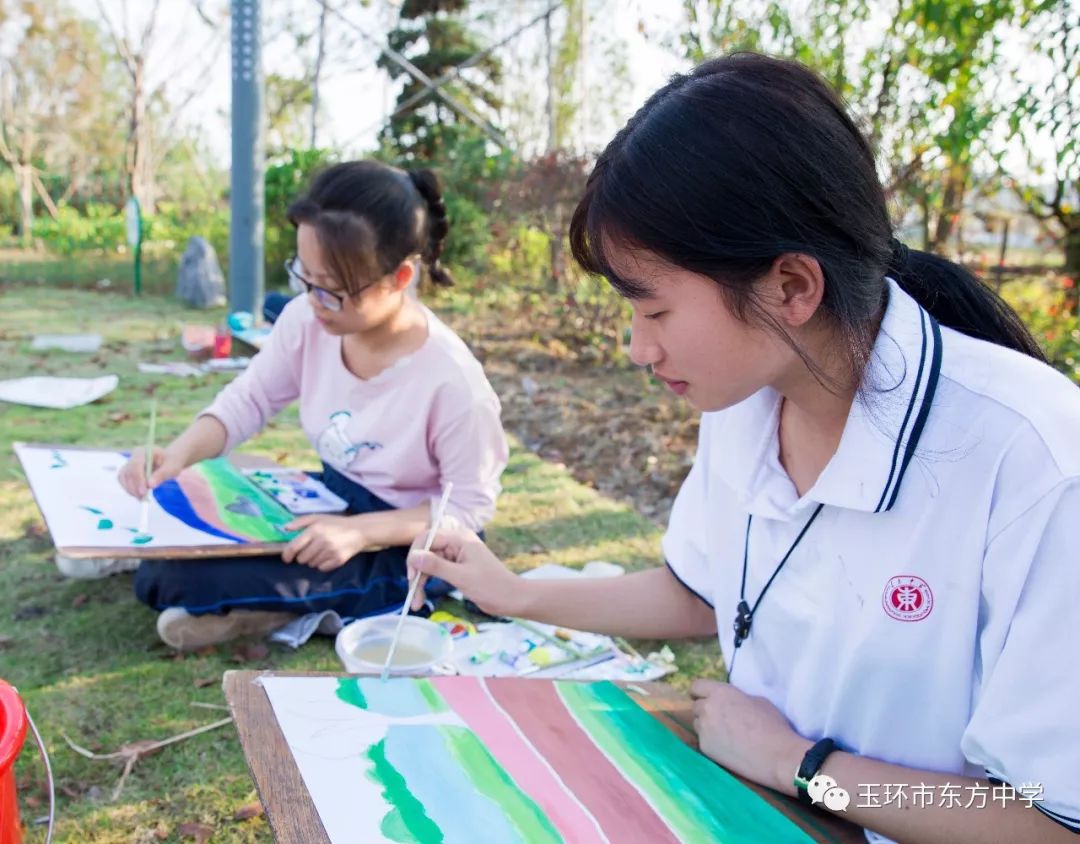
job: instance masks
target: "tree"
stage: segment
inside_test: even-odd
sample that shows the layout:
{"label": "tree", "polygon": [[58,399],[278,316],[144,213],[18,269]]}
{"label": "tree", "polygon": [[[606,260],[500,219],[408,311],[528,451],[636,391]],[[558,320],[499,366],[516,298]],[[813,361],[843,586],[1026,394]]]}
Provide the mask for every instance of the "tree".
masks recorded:
{"label": "tree", "polygon": [[320,0],[320,11],[316,37],[316,54],[312,74],[312,92],[310,112],[310,133],[308,147],[312,149],[317,149],[317,138],[320,97],[320,85],[326,52],[326,27],[328,11],[326,0]]}
{"label": "tree", "polygon": [[[220,5],[211,13],[200,3],[193,4],[192,9],[201,23],[212,30],[205,42],[196,44],[185,32],[180,33],[192,47],[179,52],[180,41],[165,49],[158,48],[160,0],[152,0],[139,4],[142,24],[137,26],[129,19],[127,2],[122,2],[119,18],[115,20],[106,7],[105,0],[95,0],[99,15],[126,76],[125,132],[126,138],[124,165],[127,178],[127,192],[138,199],[144,212],[152,215],[159,195],[157,172],[164,159],[185,136],[180,129],[180,121],[187,106],[204,91],[215,62],[225,43],[227,4]],[[187,82],[185,90],[176,91],[177,63],[172,69],[163,65],[165,56],[198,69]]]}
{"label": "tree", "polygon": [[333,155],[325,150],[309,149],[291,149],[269,161],[264,176],[266,222],[264,252],[266,278],[272,283],[284,285],[288,281],[282,266],[286,259],[295,252],[295,233],[287,217],[287,208],[312,180],[318,171],[334,163]]}
{"label": "tree", "polygon": [[46,169],[62,169],[71,174],[69,189],[109,151],[108,134],[115,112],[105,95],[110,81],[110,63],[95,25],[74,15],[61,4],[31,0],[0,0],[0,24],[12,38],[13,50],[0,54],[0,158],[12,169],[18,185],[19,209],[18,229],[24,244],[29,242],[33,225],[35,195],[55,217],[56,205],[41,179]]}
{"label": "tree", "polygon": [[[566,260],[566,238],[570,213],[575,205],[591,165],[590,154],[610,125],[624,121],[630,84],[625,44],[606,24],[613,15],[612,0],[564,0],[546,14],[527,21],[516,29],[522,36],[507,59],[510,68],[505,96],[509,136],[513,138],[521,160],[502,187],[500,213],[517,216],[546,237],[549,252],[548,271],[550,288],[558,289],[572,271]],[[537,85],[537,69],[546,75],[546,86]],[[536,24],[543,21],[542,33]]]}
{"label": "tree", "polygon": [[565,279],[567,270],[563,240],[566,236],[568,211],[573,208],[580,196],[592,162],[585,158],[558,151],[552,151],[535,158],[519,167],[501,184],[500,199],[500,211],[525,220],[532,226],[547,235],[549,247],[549,276],[551,289],[557,290]]}
{"label": "tree", "polygon": [[265,106],[268,154],[272,157],[287,153],[291,150],[309,148],[307,137],[310,126],[310,116],[314,102],[314,90],[310,79],[305,76],[295,77],[269,72],[264,78]]}
{"label": "tree", "polygon": [[337,7],[346,5],[325,0],[292,0],[288,2],[263,3],[264,56],[283,45],[291,60],[265,74],[265,110],[267,122],[266,144],[269,158],[288,157],[292,150],[319,149],[321,122],[321,103],[325,84],[337,74],[371,60],[365,53],[370,48],[358,35],[358,27]]}
{"label": "tree", "polygon": [[152,213],[156,202],[156,187],[154,181],[153,128],[148,116],[148,102],[153,93],[148,88],[146,78],[147,63],[154,39],[160,0],[152,0],[141,31],[134,37],[129,31],[125,5],[123,18],[119,26],[112,21],[101,0],[97,0],[97,7],[129,78],[130,94],[127,117],[127,138],[125,166],[130,194],[137,198],[145,213]]}
{"label": "tree", "polygon": [[894,0],[886,5],[865,0],[810,0],[808,9],[783,0],[763,4],[739,0],[683,0],[688,26],[673,44],[695,62],[712,53],[741,48],[762,50],[796,58],[819,71],[838,91],[861,121],[877,151],[887,190],[892,197],[903,197],[921,208],[925,248],[941,249],[953,232],[978,160],[989,160],[988,130],[1009,106],[990,83],[1002,65],[1001,30],[1018,22],[1038,0]]}
{"label": "tree", "polygon": [[[1075,282],[1072,288],[1072,305],[1080,315],[1080,292],[1075,285],[1080,283],[1080,135],[1080,18],[1074,3],[1063,0],[1050,4],[1033,15],[1027,28],[1031,49],[1046,60],[1048,73],[1041,83],[1027,85],[1010,122],[1013,137],[1026,146],[1032,174],[1028,184],[1014,181],[1014,187],[1032,214],[1040,220],[1057,222],[1063,233],[1064,273]],[[1040,159],[1039,141],[1051,151],[1051,160]]]}
{"label": "tree", "polygon": [[586,59],[585,40],[588,31],[585,0],[566,0],[563,30],[559,39],[552,44],[551,14],[545,23],[545,46],[548,53],[548,79],[547,102],[548,126],[547,151],[524,167],[520,182],[526,202],[538,216],[538,225],[548,234],[550,280],[553,288],[558,289],[566,274],[564,239],[568,221],[568,209],[573,208],[586,176],[580,160],[568,155],[577,119],[589,95],[581,84]]}
{"label": "tree", "polygon": [[[441,159],[459,138],[477,134],[477,123],[494,118],[502,104],[496,91],[502,75],[501,62],[490,53],[454,75],[441,86],[433,89],[410,73],[393,57],[384,53],[377,62],[393,79],[406,78],[397,102],[403,106],[395,111],[384,130],[384,139],[396,150],[403,161]],[[429,79],[436,79],[461,66],[484,49],[463,18],[469,0],[407,0],[402,4],[398,26],[389,33],[387,41],[390,50],[403,57]]]}
{"label": "tree", "polygon": [[[1000,186],[991,167],[993,127],[1013,106],[1001,93],[998,83],[1005,63],[1000,41],[1004,31],[1018,23],[1031,3],[1027,0],[935,0],[900,4],[888,40],[889,67],[909,71],[910,87],[917,84],[916,109],[907,100],[898,71],[887,99],[891,106],[878,119],[892,122],[881,134],[900,141],[889,146],[893,190],[916,200],[923,209],[924,245],[931,250],[941,251],[958,228],[961,212],[980,162],[984,164],[982,178],[984,189]],[[905,33],[918,33],[913,39]]]}

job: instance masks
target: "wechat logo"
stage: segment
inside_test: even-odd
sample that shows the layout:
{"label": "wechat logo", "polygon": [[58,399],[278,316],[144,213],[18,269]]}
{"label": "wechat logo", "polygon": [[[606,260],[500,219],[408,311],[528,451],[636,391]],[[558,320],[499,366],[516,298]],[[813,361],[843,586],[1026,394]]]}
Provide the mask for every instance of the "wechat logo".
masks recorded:
{"label": "wechat logo", "polygon": [[828,776],[818,775],[808,783],[807,790],[814,804],[822,803],[831,811],[846,811],[850,801],[850,797],[847,791],[839,787],[834,779]]}

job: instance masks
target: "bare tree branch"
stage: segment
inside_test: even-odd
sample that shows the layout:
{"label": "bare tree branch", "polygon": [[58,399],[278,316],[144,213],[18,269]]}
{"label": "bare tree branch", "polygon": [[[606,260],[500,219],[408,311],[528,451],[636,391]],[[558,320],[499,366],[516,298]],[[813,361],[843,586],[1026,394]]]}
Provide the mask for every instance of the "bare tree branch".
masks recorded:
{"label": "bare tree branch", "polygon": [[[160,134],[164,141],[153,158],[155,169],[182,140],[181,134],[178,130],[180,119],[187,108],[199,95],[205,92],[207,84],[225,42],[223,31],[219,31],[212,41],[212,51],[187,92],[171,106],[169,119]],[[151,92],[151,97],[161,91],[160,87]],[[201,54],[207,54],[202,49]]]}
{"label": "bare tree branch", "polygon": [[153,5],[140,40],[140,50],[144,52],[148,51],[151,45],[157,17],[158,10],[160,5],[160,0],[153,0]]}
{"label": "bare tree branch", "polygon": [[103,0],[95,0],[99,13],[104,20],[106,30],[126,68],[132,76],[135,71],[135,58],[127,41],[126,24],[126,1],[123,6],[123,13],[125,21],[124,33],[122,37],[119,30],[113,22],[104,5]]}
{"label": "bare tree branch", "polygon": [[325,0],[319,0],[320,10],[319,22],[317,32],[317,51],[313,74],[312,86],[313,92],[311,107],[309,148],[316,148],[318,115],[320,100],[320,83],[325,55],[326,23],[328,8]]}
{"label": "bare tree branch", "polygon": [[1060,217],[1056,206],[1059,206],[1064,193],[1064,184],[1063,180],[1058,180],[1055,189],[1054,198],[1048,199],[1030,190],[1025,190],[1019,185],[1014,183],[1012,189],[1014,194],[1024,205],[1028,214],[1041,221],[1048,221]]}
{"label": "bare tree branch", "polygon": [[914,158],[903,166],[885,187],[886,196],[891,196],[911,182],[915,175],[921,171],[925,166],[941,155],[937,152],[928,160],[924,160],[927,150],[921,149],[916,152]]}
{"label": "bare tree branch", "polygon": [[59,212],[55,204],[45,188],[38,172],[34,169],[31,176],[33,184],[38,194],[50,215],[54,220],[58,218]]}
{"label": "bare tree branch", "polygon": [[1060,219],[1064,218],[1065,214],[1062,206],[1062,202],[1064,197],[1065,183],[1064,179],[1058,179],[1056,184],[1054,196],[1047,204],[1055,216]]}
{"label": "bare tree branch", "polygon": [[216,25],[206,12],[201,1],[202,0],[192,0],[192,3],[195,10],[200,19],[209,27],[214,28]]}

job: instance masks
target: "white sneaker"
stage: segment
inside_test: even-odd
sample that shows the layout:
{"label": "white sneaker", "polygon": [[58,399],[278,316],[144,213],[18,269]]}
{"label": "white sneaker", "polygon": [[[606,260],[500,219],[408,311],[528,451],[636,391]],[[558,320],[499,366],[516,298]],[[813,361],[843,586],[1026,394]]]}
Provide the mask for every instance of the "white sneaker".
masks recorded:
{"label": "white sneaker", "polygon": [[60,572],[68,578],[86,580],[99,579],[116,574],[135,571],[141,562],[139,558],[75,558],[57,553],[54,559]]}
{"label": "white sneaker", "polygon": [[223,614],[192,615],[180,607],[169,607],[160,613],[157,620],[157,630],[160,640],[179,651],[190,651],[230,641],[243,636],[264,636],[294,620],[297,616],[293,613],[269,611],[236,609]]}

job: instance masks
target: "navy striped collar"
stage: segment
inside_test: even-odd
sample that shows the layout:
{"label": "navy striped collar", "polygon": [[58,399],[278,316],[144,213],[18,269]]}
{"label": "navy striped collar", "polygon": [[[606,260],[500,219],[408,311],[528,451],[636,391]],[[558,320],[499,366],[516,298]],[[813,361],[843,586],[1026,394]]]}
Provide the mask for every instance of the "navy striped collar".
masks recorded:
{"label": "navy striped collar", "polygon": [[839,446],[814,486],[800,499],[779,463],[778,438],[779,396],[770,389],[763,390],[738,405],[716,413],[722,437],[718,448],[714,448],[711,469],[732,488],[749,513],[771,518],[789,518],[820,503],[867,512],[886,512],[895,506],[930,417],[942,365],[942,333],[937,321],[889,278],[887,306],[866,372],[862,389],[854,401]]}
{"label": "navy striped collar", "polygon": [[[917,305],[920,320],[921,340],[919,352],[919,363],[903,419],[896,435],[888,474],[874,512],[887,511],[893,507],[897,499],[901,483],[917,447],[931,409],[940,374],[942,357],[942,338],[938,322],[924,309]],[[872,402],[873,392],[862,399],[864,404]]]}

